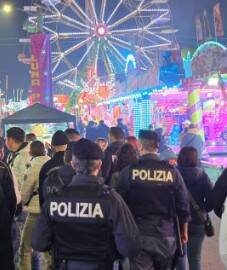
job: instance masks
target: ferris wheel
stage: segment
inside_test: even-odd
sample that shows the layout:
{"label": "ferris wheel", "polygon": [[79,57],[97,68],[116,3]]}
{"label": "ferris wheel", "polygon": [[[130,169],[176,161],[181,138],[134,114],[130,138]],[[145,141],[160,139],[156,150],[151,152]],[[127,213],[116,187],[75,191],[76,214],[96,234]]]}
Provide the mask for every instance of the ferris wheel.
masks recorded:
{"label": "ferris wheel", "polygon": [[[174,37],[177,30],[172,28],[171,23],[171,15],[167,0],[43,0],[41,5],[43,16],[43,30],[51,34],[52,46],[53,81],[57,83],[74,89],[80,79],[86,80],[87,67],[91,67],[95,76],[101,77],[124,72],[128,54],[133,54],[136,60],[137,67],[141,70],[145,70],[154,64],[154,60],[158,50],[163,49],[169,49],[174,46]],[[37,16],[28,18],[32,22],[36,22]]]}

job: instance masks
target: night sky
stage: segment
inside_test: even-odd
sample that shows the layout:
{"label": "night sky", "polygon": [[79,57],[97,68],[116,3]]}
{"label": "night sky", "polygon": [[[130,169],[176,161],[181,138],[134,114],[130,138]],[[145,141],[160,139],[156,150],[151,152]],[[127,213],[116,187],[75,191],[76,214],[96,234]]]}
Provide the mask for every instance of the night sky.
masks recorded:
{"label": "night sky", "polygon": [[[9,88],[29,88],[29,84],[28,67],[18,62],[17,57],[19,53],[23,52],[23,46],[18,43],[18,37],[25,37],[26,33],[22,29],[23,22],[25,18],[22,12],[17,11],[8,18],[0,13],[0,78],[2,85],[4,84],[4,78],[7,73],[9,76]],[[195,38],[194,19],[195,15],[201,12],[205,8],[211,8],[219,0],[171,0],[170,2],[172,10],[173,20],[175,27],[179,29],[178,38],[179,41],[182,46],[195,46]],[[25,5],[31,4],[31,0],[11,0],[15,6],[21,8]],[[0,0],[0,4],[6,1]]]}

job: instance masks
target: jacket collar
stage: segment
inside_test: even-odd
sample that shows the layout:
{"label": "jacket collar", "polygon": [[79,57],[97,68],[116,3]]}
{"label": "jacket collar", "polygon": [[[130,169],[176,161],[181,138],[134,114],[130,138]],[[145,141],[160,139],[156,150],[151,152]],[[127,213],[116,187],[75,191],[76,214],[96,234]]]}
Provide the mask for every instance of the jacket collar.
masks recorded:
{"label": "jacket collar", "polygon": [[22,153],[26,152],[27,150],[28,152],[27,146],[28,148],[28,143],[26,142],[24,142],[17,151],[13,152],[10,152],[10,153],[7,160],[8,165],[13,166],[14,162],[14,161],[17,157],[19,155]]}
{"label": "jacket collar", "polygon": [[26,142],[24,142],[19,148],[17,151],[11,153],[16,154],[22,151],[23,149],[24,151],[26,147],[27,149],[28,143]]}
{"label": "jacket collar", "polygon": [[140,160],[159,160],[159,156],[156,154],[147,154],[142,156],[141,155]]}
{"label": "jacket collar", "polygon": [[102,177],[98,177],[89,175],[85,175],[79,174],[74,176],[72,181],[70,185],[72,186],[76,185],[80,185],[95,184],[104,184],[104,179]]}
{"label": "jacket collar", "polygon": [[124,143],[123,141],[116,141],[112,143],[111,143],[109,147],[111,150],[115,150],[120,148]]}
{"label": "jacket collar", "polygon": [[64,157],[65,152],[63,151],[59,151],[61,152],[56,152],[53,156],[53,158],[59,158]]}
{"label": "jacket collar", "polygon": [[34,164],[47,161],[50,159],[48,156],[39,156],[37,157],[33,157],[30,162],[30,164]]}

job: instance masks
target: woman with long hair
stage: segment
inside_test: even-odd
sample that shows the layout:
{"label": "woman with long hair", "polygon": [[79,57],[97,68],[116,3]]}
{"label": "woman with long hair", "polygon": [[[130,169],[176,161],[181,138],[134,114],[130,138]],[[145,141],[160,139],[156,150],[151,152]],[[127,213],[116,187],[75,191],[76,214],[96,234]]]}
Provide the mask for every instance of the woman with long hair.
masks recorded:
{"label": "woman with long hair", "polygon": [[137,154],[139,155],[138,145],[138,141],[136,137],[134,136],[130,136],[126,138],[126,143],[131,144],[134,148],[135,149]]}
{"label": "woman with long hair", "polygon": [[[181,149],[178,158],[178,168],[182,175],[185,183],[189,192],[189,196],[191,203],[191,220],[189,224],[188,258],[190,270],[201,270],[201,255],[202,247],[205,236],[205,229],[204,222],[208,217],[208,212],[212,211],[211,195],[213,186],[208,176],[204,171],[199,165],[198,154],[196,149],[192,147],[185,147]],[[203,221],[198,212],[194,207],[196,202],[203,214],[204,218]]]}
{"label": "woman with long hair", "polygon": [[122,146],[117,154],[117,158],[114,169],[114,172],[112,176],[110,185],[114,188],[116,188],[118,185],[119,179],[119,175],[122,170],[126,167],[134,164],[138,161],[138,157],[137,153],[135,149],[130,143],[127,143]]}

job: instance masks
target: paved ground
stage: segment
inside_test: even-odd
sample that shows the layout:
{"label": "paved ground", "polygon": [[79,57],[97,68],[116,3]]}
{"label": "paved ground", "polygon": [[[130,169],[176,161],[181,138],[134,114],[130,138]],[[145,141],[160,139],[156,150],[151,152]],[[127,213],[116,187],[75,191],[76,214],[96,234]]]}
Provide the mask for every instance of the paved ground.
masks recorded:
{"label": "paved ground", "polygon": [[[203,257],[202,255],[203,266],[202,270],[225,270],[220,260],[218,247],[219,235],[220,219],[216,217],[214,213],[212,213],[211,216],[213,224],[215,228],[215,236],[211,238],[206,238],[203,249]],[[218,169],[213,167],[205,166],[206,171],[214,183],[220,175],[222,171],[222,169]]]}
{"label": "paved ground", "polygon": [[222,264],[219,256],[218,245],[219,231],[220,221],[212,212],[211,216],[213,223],[215,227],[216,232],[215,237],[210,238],[206,238],[203,249],[203,256],[202,258],[203,262],[203,266],[202,270],[225,270]]}

